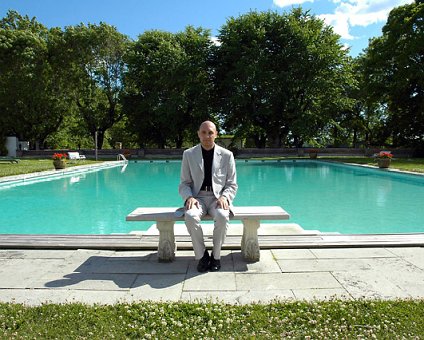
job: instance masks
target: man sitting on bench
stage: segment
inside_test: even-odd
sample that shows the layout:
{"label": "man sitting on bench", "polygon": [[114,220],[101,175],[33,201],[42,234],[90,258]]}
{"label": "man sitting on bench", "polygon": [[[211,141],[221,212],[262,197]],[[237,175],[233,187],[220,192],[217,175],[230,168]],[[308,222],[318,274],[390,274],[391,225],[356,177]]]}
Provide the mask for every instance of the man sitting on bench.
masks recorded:
{"label": "man sitting on bench", "polygon": [[[215,144],[217,133],[215,124],[210,121],[204,121],[197,132],[201,143],[183,152],[179,192],[185,203],[185,222],[192,241],[196,260],[199,260],[197,267],[198,272],[213,271],[219,271],[221,267],[220,260],[221,247],[224,242],[228,225],[231,205],[237,191],[236,172],[234,157],[230,151]],[[202,217],[207,214],[211,215],[214,220],[213,241],[213,249],[211,257],[206,249],[203,237],[203,233],[200,222]]]}

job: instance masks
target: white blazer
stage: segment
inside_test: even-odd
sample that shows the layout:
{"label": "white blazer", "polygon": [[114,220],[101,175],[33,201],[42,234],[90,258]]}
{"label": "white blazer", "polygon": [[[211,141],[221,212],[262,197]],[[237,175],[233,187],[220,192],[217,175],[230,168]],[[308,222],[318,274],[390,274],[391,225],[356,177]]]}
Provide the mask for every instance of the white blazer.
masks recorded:
{"label": "white blazer", "polygon": [[[232,152],[215,144],[212,168],[212,186],[215,197],[225,196],[228,200],[229,204],[231,205],[237,191],[238,186],[236,180],[236,170],[234,157]],[[201,147],[201,143],[197,145],[184,151],[183,155],[179,188],[179,193],[184,202],[190,196],[197,197],[204,180],[204,165]]]}

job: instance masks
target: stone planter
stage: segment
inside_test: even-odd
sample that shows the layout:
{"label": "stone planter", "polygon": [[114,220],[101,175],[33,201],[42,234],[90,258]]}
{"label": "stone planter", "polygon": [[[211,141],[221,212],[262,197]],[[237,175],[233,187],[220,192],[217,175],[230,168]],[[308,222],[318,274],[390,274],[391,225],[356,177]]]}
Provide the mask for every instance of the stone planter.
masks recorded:
{"label": "stone planter", "polygon": [[391,161],[391,159],[389,158],[379,158],[381,159],[377,159],[379,169],[380,168],[389,168]]}
{"label": "stone planter", "polygon": [[315,152],[309,152],[309,155],[310,159],[316,159],[318,154]]}
{"label": "stone planter", "polygon": [[61,169],[65,169],[66,167],[66,162],[65,160],[55,159],[54,161],[53,159],[53,164],[56,170]]}

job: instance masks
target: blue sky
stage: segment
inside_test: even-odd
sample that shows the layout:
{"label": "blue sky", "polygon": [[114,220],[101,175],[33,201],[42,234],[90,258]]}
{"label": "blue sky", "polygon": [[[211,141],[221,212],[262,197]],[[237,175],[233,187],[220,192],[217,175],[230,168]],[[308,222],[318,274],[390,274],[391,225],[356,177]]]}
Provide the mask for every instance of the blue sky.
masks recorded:
{"label": "blue sky", "polygon": [[213,0],[160,0],[51,0],[0,0],[0,17],[4,17],[9,9],[17,10],[21,15],[36,17],[38,21],[48,27],[64,27],[70,25],[105,22],[114,26],[122,33],[134,39],[146,30],[157,29],[172,32],[182,31],[187,25],[199,26],[211,30],[212,37],[217,35],[219,30],[229,17],[235,17],[253,10],[265,11],[272,10],[281,13],[291,10],[292,6],[299,6],[324,20],[328,24],[334,27],[335,32],[341,35],[341,42],[345,45],[350,47],[350,54],[355,57],[367,46],[369,38],[381,35],[381,29],[384,24],[391,9],[404,4],[413,2],[413,0]]}

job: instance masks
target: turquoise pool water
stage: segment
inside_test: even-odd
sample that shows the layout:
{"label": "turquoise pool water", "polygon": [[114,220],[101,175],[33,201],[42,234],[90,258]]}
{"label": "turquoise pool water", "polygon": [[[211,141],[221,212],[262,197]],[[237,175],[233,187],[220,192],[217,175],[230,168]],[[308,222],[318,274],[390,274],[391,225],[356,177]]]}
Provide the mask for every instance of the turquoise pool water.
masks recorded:
{"label": "turquoise pool water", "polygon": [[[380,170],[310,161],[248,161],[237,161],[239,191],[234,205],[281,205],[292,215],[288,223],[298,223],[305,229],[317,229],[323,232],[362,233],[424,232],[424,177],[391,173]],[[125,222],[125,216],[138,206],[178,206],[182,204],[177,191],[180,167],[180,161],[156,161],[152,162],[130,162],[124,171],[118,167],[23,185],[9,186],[0,186],[0,233],[71,234],[98,234],[127,233],[134,230],[146,230],[151,223]]]}

